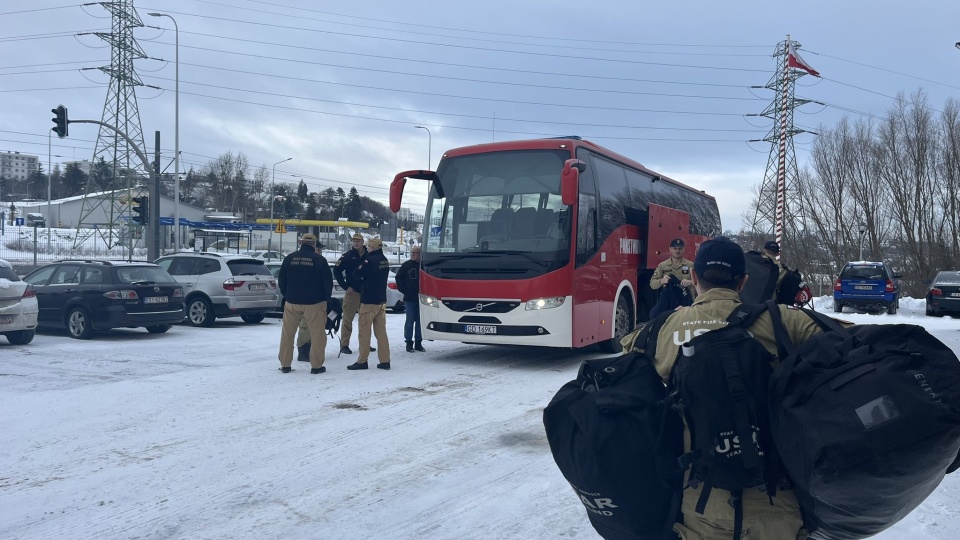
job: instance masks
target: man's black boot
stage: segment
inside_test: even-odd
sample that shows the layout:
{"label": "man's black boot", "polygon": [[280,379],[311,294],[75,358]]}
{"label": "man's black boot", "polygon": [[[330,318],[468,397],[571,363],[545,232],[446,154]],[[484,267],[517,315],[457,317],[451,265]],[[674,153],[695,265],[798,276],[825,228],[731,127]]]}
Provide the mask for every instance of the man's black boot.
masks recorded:
{"label": "man's black boot", "polygon": [[425,352],[425,350],[422,345],[422,343],[421,341],[417,341],[414,346],[414,349],[417,351],[421,352]]}
{"label": "man's black boot", "polygon": [[304,362],[309,362],[310,351],[311,349],[311,342],[307,342],[307,343],[299,347],[298,348],[298,353],[297,360]]}
{"label": "man's black boot", "polygon": [[414,345],[413,341],[406,341],[406,351],[409,352],[413,352],[414,350]]}

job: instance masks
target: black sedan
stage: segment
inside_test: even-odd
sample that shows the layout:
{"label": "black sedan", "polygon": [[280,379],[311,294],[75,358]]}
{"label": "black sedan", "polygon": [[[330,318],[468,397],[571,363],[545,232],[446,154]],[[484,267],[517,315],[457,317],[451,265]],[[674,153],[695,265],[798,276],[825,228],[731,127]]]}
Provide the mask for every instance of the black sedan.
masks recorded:
{"label": "black sedan", "polygon": [[66,260],[49,264],[36,270],[23,279],[34,287],[39,307],[39,327],[66,327],[70,336],[79,339],[90,339],[98,330],[145,327],[150,333],[164,333],[174,324],[181,322],[185,316],[183,287],[164,270],[154,263],[89,260]]}
{"label": "black sedan", "polygon": [[960,271],[951,270],[939,272],[933,281],[926,295],[926,314],[929,316],[942,316],[946,314],[956,315],[960,315]]}

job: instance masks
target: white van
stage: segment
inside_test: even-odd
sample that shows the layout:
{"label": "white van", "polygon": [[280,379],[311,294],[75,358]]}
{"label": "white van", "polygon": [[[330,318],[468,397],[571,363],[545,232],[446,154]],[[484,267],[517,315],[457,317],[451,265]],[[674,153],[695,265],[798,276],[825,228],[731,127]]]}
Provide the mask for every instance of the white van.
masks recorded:
{"label": "white van", "polygon": [[45,219],[43,215],[39,213],[26,213],[25,224],[30,227],[45,227],[46,225]]}

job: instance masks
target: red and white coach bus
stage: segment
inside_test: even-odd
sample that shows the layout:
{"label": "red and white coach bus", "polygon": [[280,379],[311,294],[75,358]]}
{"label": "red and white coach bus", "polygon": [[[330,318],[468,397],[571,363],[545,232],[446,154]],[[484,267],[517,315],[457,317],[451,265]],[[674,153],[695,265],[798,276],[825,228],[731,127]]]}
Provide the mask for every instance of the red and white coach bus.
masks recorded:
{"label": "red and white coach bus", "polygon": [[396,175],[390,188],[391,210],[398,212],[407,178],[431,181],[425,217],[420,280],[420,315],[425,339],[576,348],[597,344],[606,352],[621,351],[619,339],[633,328],[636,320],[645,320],[657,297],[648,284],[654,268],[669,256],[668,243],[674,238],[684,238],[690,259],[700,243],[721,233],[719,211],[714,197],[651,171],[640,164],[578,137],[566,137],[485,144],[450,150],[443,155],[436,171],[406,171]]}

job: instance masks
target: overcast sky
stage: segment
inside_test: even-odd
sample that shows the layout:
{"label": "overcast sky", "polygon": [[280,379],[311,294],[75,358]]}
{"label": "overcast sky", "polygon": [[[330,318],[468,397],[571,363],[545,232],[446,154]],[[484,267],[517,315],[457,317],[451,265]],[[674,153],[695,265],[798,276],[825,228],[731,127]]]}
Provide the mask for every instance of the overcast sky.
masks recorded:
{"label": "overcast sky", "polygon": [[[801,56],[824,76],[804,76],[797,82],[797,96],[818,101],[797,109],[796,126],[815,131],[847,116],[854,120],[885,113],[899,92],[926,91],[931,108],[940,111],[948,98],[960,95],[960,1],[921,0],[910,5],[886,0],[813,0],[791,4],[787,13],[762,0],[659,2],[640,1],[494,0],[479,3],[429,0],[340,2],[278,1],[135,0],[143,24],[164,29],[139,28],[134,34],[147,57],[134,63],[144,85],[136,93],[146,147],[152,156],[155,131],[160,130],[164,166],[174,155],[175,37],[171,20],[146,15],[157,10],[172,15],[179,25],[181,169],[200,169],[223,152],[243,152],[256,168],[293,157],[276,168],[276,182],[306,181],[312,192],[340,185],[386,203],[389,183],[398,171],[436,165],[444,150],[471,144],[546,136],[579,135],[636,160],[651,169],[717,196],[725,229],[739,229],[753,189],[763,181],[770,144],[747,142],[768,135],[769,121],[758,116],[774,97],[770,90],[749,88],[767,85],[776,67],[773,51],[789,35],[801,44]],[[46,169],[50,109],[63,103],[72,119],[102,119],[109,78],[95,67],[110,65],[110,49],[100,38],[83,32],[110,32],[110,14],[98,4],[83,7],[59,0],[0,0],[0,149],[40,155]],[[53,139],[52,162],[91,158],[98,126],[74,124],[67,139]],[[403,202],[416,213],[422,213],[426,190],[414,183]],[[796,137],[797,162],[804,167],[814,135]]]}

